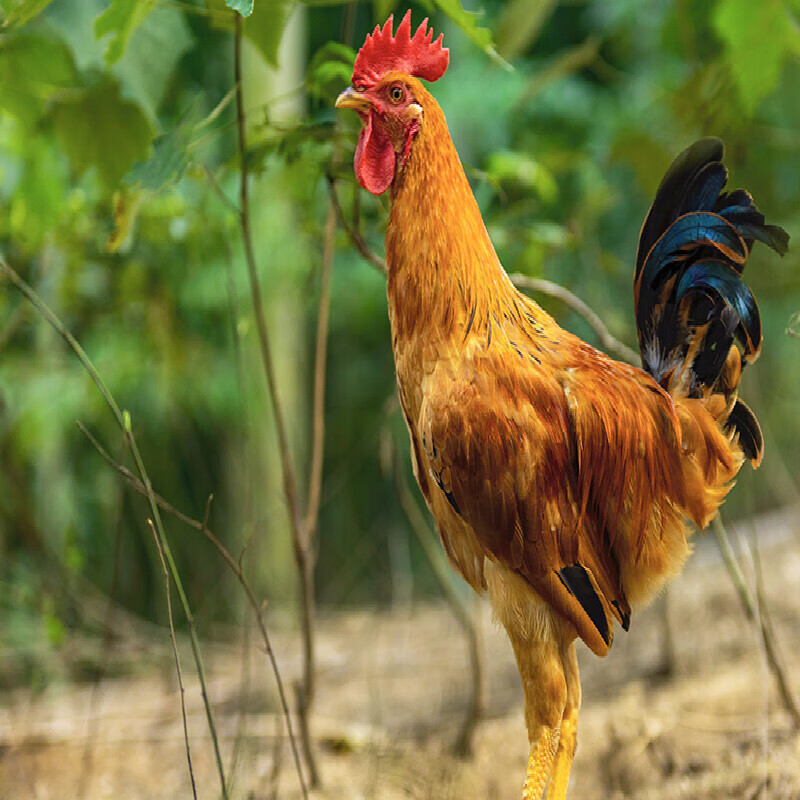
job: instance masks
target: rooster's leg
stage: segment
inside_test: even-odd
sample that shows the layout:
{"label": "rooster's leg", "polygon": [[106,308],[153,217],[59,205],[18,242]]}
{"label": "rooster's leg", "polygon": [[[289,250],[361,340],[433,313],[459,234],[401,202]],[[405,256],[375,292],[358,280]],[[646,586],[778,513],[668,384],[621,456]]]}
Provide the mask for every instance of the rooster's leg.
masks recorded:
{"label": "rooster's leg", "polygon": [[565,674],[567,690],[567,699],[561,725],[561,733],[556,754],[551,771],[547,794],[547,800],[565,800],[571,764],[576,748],[578,715],[581,698],[581,692],[577,659],[574,643],[570,643],[562,653],[562,661]]}
{"label": "rooster's leg", "polygon": [[559,644],[554,636],[535,637],[523,642],[511,637],[522,681],[525,698],[525,716],[531,746],[522,800],[540,800],[553,766],[562,733],[562,718],[567,700],[567,683]]}

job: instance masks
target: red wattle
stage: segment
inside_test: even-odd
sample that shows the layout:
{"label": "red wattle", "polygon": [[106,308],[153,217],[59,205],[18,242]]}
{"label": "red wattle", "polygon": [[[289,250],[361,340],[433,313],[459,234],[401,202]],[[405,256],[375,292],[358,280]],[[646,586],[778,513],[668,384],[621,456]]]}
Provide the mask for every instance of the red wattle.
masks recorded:
{"label": "red wattle", "polygon": [[379,195],[386,191],[392,183],[395,171],[395,153],[391,141],[386,133],[379,124],[374,124],[374,113],[370,111],[360,133],[354,159],[355,173],[360,184],[371,193]]}

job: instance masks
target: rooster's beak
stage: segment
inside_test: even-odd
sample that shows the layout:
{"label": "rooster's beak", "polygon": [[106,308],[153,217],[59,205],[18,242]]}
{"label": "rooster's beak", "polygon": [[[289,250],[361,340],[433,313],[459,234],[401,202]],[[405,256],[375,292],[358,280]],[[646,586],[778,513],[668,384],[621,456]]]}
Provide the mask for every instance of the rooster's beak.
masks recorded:
{"label": "rooster's beak", "polygon": [[356,91],[353,87],[349,87],[339,95],[334,106],[340,109],[350,109],[362,112],[367,112],[372,105],[369,99],[362,93]]}

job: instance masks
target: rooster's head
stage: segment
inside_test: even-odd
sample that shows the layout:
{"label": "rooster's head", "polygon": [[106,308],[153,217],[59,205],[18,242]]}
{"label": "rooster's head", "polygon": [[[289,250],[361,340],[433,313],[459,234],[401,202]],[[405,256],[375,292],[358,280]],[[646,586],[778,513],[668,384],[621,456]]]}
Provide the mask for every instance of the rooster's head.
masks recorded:
{"label": "rooster's head", "polygon": [[442,35],[434,42],[432,30],[427,30],[427,18],[422,22],[412,38],[409,10],[393,35],[393,16],[389,17],[382,29],[377,25],[372,34],[368,35],[355,60],[351,86],[337,98],[336,107],[356,110],[363,122],[355,154],[355,172],[361,186],[377,196],[390,187],[398,171],[403,169],[408,158],[413,140],[423,124],[423,106],[420,101],[426,93],[418,78],[434,82],[443,75],[449,63],[449,50],[442,47]]}

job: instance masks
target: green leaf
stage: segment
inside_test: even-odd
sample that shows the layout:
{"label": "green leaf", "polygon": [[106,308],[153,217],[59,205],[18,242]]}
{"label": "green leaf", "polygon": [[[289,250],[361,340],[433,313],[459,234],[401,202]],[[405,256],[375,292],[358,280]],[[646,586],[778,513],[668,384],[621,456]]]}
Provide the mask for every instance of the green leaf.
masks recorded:
{"label": "green leaf", "polygon": [[720,0],[715,9],[713,20],[715,30],[726,46],[730,68],[746,111],[752,115],[761,100],[772,92],[777,85],[782,66],[789,55],[800,51],[800,33],[795,19],[781,0],[760,0],[754,3],[750,0]]}
{"label": "green leaf", "polygon": [[512,59],[520,55],[531,46],[541,32],[543,27],[550,17],[556,5],[556,0],[512,0],[505,7],[498,22],[497,29],[497,42],[498,49],[507,59]]}
{"label": "green leaf", "polygon": [[540,163],[527,153],[507,151],[499,151],[491,154],[486,170],[490,178],[494,181],[512,181],[535,191],[544,202],[551,202],[555,200],[558,192],[557,185],[552,173]]}
{"label": "green leaf", "polygon": [[226,6],[241,14],[244,17],[249,17],[253,12],[254,8],[254,4],[253,0],[225,0]]}
{"label": "green leaf", "polygon": [[199,102],[193,107],[176,126],[153,140],[153,155],[149,159],[135,163],[122,182],[127,186],[139,185],[143,189],[154,191],[173,185],[183,176],[190,162],[190,154],[189,147],[193,138],[199,114]]}
{"label": "green leaf", "polygon": [[271,0],[271,2],[260,2],[252,15],[245,23],[243,27],[243,32],[256,46],[261,52],[267,62],[277,68],[278,48],[291,10],[295,4],[295,0]]}
{"label": "green leaf", "polygon": [[432,5],[440,10],[475,44],[497,63],[505,68],[510,70],[510,65],[498,54],[494,44],[491,31],[486,28],[477,27],[477,15],[465,10],[461,4],[460,0],[425,0],[424,5]]}
{"label": "green leaf", "polygon": [[60,42],[44,37],[22,33],[7,37],[0,48],[0,107],[16,117],[29,127],[42,116],[52,95],[58,90],[74,87],[76,80],[76,73],[69,50]]}
{"label": "green leaf", "polygon": [[52,612],[47,612],[44,616],[45,633],[48,641],[52,646],[57,647],[61,646],[64,640],[65,630],[63,622]]}
{"label": "green leaf", "polygon": [[155,0],[112,0],[111,5],[96,19],[94,29],[96,38],[100,39],[109,34],[114,34],[108,44],[105,55],[106,64],[111,65],[115,63],[122,57],[129,39],[132,34],[148,15],[155,5]]}
{"label": "green leaf", "polygon": [[75,171],[81,174],[91,167],[96,167],[101,182],[106,190],[113,190],[135,161],[146,160],[152,134],[150,124],[137,104],[122,99],[117,81],[107,80],[90,88],[65,98],[53,108],[53,121],[56,134]]}
{"label": "green leaf", "polygon": [[307,71],[307,85],[309,93],[318,98],[331,101],[349,84],[356,54],[353,49],[337,42],[329,42],[317,51],[312,59]]}
{"label": "green leaf", "polygon": [[2,27],[22,26],[38,15],[53,1],[51,0],[19,0],[17,3],[12,0],[4,0],[0,4],[0,8],[3,12],[4,18]]}
{"label": "green leaf", "polygon": [[191,48],[193,39],[184,14],[173,8],[157,6],[130,37],[129,44],[123,56],[114,67],[113,72],[120,80],[122,93],[124,97],[137,103],[146,111],[151,120],[155,121],[157,109],[170,85],[170,78],[174,75],[182,57]]}

